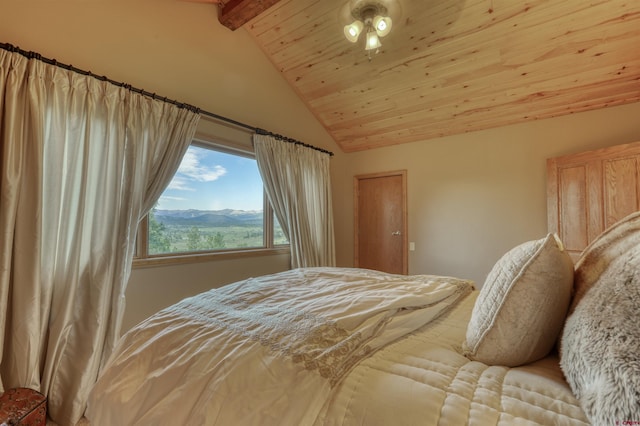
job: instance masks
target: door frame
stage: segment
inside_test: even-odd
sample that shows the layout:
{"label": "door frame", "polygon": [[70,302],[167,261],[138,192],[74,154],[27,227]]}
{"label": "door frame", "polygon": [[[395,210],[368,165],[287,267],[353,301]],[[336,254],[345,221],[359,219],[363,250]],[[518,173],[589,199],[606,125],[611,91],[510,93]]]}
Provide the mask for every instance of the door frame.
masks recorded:
{"label": "door frame", "polygon": [[363,174],[354,176],[354,261],[355,267],[359,267],[359,240],[358,236],[359,230],[359,183],[361,180],[375,178],[401,176],[402,184],[401,203],[402,219],[401,233],[402,231],[402,274],[408,275],[408,219],[407,196],[407,170],[396,170],[394,171],[382,172],[367,174]]}

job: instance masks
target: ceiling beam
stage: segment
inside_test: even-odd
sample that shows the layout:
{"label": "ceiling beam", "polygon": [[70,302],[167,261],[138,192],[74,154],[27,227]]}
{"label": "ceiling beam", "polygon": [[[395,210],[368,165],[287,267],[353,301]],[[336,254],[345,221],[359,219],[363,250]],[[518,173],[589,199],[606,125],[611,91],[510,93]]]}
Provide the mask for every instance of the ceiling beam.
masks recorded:
{"label": "ceiling beam", "polygon": [[280,1],[281,0],[230,0],[224,4],[219,14],[219,20],[221,24],[232,30],[236,30],[249,21]]}

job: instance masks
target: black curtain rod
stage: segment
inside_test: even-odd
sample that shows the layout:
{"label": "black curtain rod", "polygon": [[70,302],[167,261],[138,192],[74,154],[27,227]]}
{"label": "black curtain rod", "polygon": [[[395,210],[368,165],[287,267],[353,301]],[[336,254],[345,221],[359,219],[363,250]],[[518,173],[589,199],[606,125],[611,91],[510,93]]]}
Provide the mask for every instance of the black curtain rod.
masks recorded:
{"label": "black curtain rod", "polygon": [[327,154],[333,157],[333,152],[301,142],[297,140],[277,134],[213,113],[188,104],[157,95],[153,93],[137,88],[125,83],[116,81],[104,76],[97,75],[91,72],[77,68],[72,65],[61,63],[54,59],[47,58],[35,52],[22,50],[18,47],[8,43],[0,43],[0,48],[14,53],[18,53],[30,59],[34,59],[84,75],[92,77],[115,85],[145,96],[178,106],[203,115],[241,127],[262,135],[268,135],[285,142],[292,143],[316,150]]}

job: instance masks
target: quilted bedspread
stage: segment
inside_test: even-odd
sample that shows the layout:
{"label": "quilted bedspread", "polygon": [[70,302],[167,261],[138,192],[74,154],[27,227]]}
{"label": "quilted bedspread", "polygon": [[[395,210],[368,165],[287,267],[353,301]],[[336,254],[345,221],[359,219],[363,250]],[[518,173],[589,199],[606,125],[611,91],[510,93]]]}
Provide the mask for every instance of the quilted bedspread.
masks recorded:
{"label": "quilted bedspread", "polygon": [[315,424],[384,426],[389,425],[477,425],[481,426],[542,425],[546,426],[579,425],[590,425],[560,370],[557,356],[553,354],[537,362],[521,367],[490,366],[463,357],[461,346],[478,291],[474,291],[446,314],[395,343],[380,350],[360,363],[341,383],[327,402]]}
{"label": "quilted bedspread", "polygon": [[88,404],[87,416],[92,425],[310,425],[318,421],[334,425],[332,400],[342,400],[337,396],[348,378],[379,350],[431,322],[447,311],[472,290],[472,282],[454,278],[430,276],[401,276],[351,268],[309,268],[246,280],[189,298],[160,312],[138,325],[123,337],[91,393]]}

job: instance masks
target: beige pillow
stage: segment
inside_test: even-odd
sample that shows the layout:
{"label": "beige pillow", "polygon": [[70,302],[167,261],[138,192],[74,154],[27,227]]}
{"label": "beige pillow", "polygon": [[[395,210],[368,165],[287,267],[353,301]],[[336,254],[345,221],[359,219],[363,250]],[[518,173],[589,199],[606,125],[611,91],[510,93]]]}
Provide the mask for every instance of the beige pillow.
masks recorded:
{"label": "beige pillow", "polygon": [[504,255],[494,266],[482,287],[471,316],[463,346],[464,353],[468,358],[491,365],[517,366],[535,361],[547,355],[553,347],[562,328],[570,301],[573,282],[573,262],[555,234],[548,234],[545,238],[524,243],[514,248]]}

